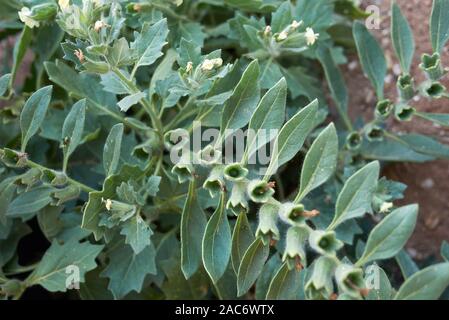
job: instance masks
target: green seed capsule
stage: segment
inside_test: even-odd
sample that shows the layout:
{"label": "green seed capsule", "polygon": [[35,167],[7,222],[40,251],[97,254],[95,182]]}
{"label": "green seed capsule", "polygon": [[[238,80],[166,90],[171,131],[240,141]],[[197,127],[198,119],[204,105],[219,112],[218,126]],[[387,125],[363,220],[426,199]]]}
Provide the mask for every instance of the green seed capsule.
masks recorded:
{"label": "green seed capsule", "polygon": [[421,59],[422,63],[419,65],[421,69],[425,72],[429,79],[435,81],[441,79],[444,75],[446,73],[443,68],[441,63],[441,59],[439,53],[434,53],[433,55],[423,54]]}
{"label": "green seed capsule", "polygon": [[415,95],[414,82],[413,78],[409,75],[403,75],[398,78],[397,85],[398,91],[400,96],[403,101],[407,101],[412,99]]}

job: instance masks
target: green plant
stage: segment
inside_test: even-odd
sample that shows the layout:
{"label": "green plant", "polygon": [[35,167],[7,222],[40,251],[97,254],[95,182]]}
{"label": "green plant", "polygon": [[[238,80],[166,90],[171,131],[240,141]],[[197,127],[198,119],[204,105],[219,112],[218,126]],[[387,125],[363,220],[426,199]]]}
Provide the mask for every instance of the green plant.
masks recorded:
{"label": "green plant", "polygon": [[[367,16],[350,0],[279,1],[243,0],[103,1],[79,0],[17,0],[0,3],[2,38],[21,30],[11,58],[13,65],[0,79],[0,94],[2,98],[0,137],[0,283],[2,296],[20,298],[27,288],[38,284],[51,292],[65,292],[80,283],[79,297],[84,299],[159,298],[356,299],[438,299],[449,283],[449,262],[429,266],[420,271],[403,249],[417,222],[418,205],[395,207],[393,201],[402,198],[405,185],[380,177],[380,161],[423,161],[449,157],[449,148],[430,137],[417,134],[396,134],[389,131],[385,121],[392,116],[403,122],[417,116],[448,127],[449,115],[418,112],[410,103],[416,92],[410,69],[414,48],[412,33],[398,6],[393,3],[392,39],[404,74],[397,80],[401,99],[396,104],[384,97],[385,59],[376,40],[359,20]],[[379,102],[373,110],[374,120],[366,124],[353,123],[348,114],[348,94],[338,65],[346,63],[344,49],[351,50],[354,41],[364,70],[375,89]],[[439,54],[448,40],[449,0],[435,0],[431,23],[431,36],[434,52],[423,56],[421,67],[428,77],[418,91],[430,99],[447,98],[446,89],[439,81],[445,74]],[[17,245],[32,230],[52,242],[46,253],[22,266]],[[16,79],[28,49],[34,53],[31,75],[21,87]],[[338,115],[329,123],[326,91],[320,85],[324,75]],[[391,258],[396,258],[406,282],[390,284]],[[253,156],[269,145],[273,147],[267,162]],[[230,162],[227,143],[234,138],[243,143],[243,148],[232,149]],[[250,131],[245,138],[238,135],[244,127]],[[442,254],[447,259],[447,244],[442,245]],[[211,140],[197,140],[206,134]]]}

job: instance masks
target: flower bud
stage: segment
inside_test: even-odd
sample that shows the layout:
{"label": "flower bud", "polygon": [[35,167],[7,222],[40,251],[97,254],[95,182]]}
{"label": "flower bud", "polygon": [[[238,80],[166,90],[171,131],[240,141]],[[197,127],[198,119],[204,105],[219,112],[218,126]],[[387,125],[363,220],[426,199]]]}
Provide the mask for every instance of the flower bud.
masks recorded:
{"label": "flower bud", "polygon": [[291,29],[294,30],[298,29],[303,23],[303,21],[302,20],[298,22],[299,21],[293,20],[290,26]]}
{"label": "flower bud", "polygon": [[267,25],[264,30],[263,34],[266,38],[267,37],[271,35],[272,29],[270,25]]}
{"label": "flower bud", "polygon": [[48,183],[49,183],[54,186],[62,186],[68,183],[68,179],[67,175],[63,172],[53,170],[49,169],[45,169],[44,171],[43,169],[42,181]]}
{"label": "flower bud", "polygon": [[379,212],[382,213],[389,213],[393,207],[393,203],[391,202],[383,202],[380,207]]}
{"label": "flower bud", "polygon": [[441,59],[439,53],[434,53],[433,55],[423,54],[421,59],[422,63],[419,65],[422,70],[426,73],[430,80],[436,81],[443,77],[446,72],[444,70],[441,63]]}
{"label": "flower bud", "polygon": [[27,189],[25,190],[27,190],[33,186],[38,182],[40,181],[42,175],[42,171],[40,169],[36,168],[32,168],[27,171],[27,172],[20,176],[19,183]]}
{"label": "flower bud", "polygon": [[347,136],[346,141],[346,146],[348,150],[357,150],[361,147],[363,140],[363,139],[359,132],[354,131]]}
{"label": "flower bud", "polygon": [[276,41],[279,42],[284,40],[287,39],[288,35],[288,32],[285,30],[276,35],[275,36]]}
{"label": "flower bud", "polygon": [[29,28],[39,27],[40,22],[48,21],[52,19],[56,15],[57,11],[57,5],[53,3],[45,3],[36,5],[31,8],[31,11],[28,7],[24,7],[18,12],[20,20],[26,24]]}
{"label": "flower bud", "polygon": [[201,65],[201,70],[204,71],[209,71],[213,70],[214,66],[214,62],[213,61],[209,59],[205,59]]}
{"label": "flower bud", "polygon": [[410,121],[415,113],[416,112],[415,108],[412,107],[406,104],[397,104],[394,109],[395,117],[397,120],[402,121]]}
{"label": "flower bud", "polygon": [[403,75],[398,78],[397,85],[398,91],[402,100],[406,101],[411,100],[414,96],[415,95],[414,82],[413,78],[409,75]]}
{"label": "flower bud", "polygon": [[51,196],[52,196],[53,199],[52,204],[58,206],[62,205],[62,204],[67,202],[78,198],[80,194],[80,190],[78,186],[70,185],[62,189],[58,189],[57,191],[53,192]]}
{"label": "flower bud", "polygon": [[98,32],[103,28],[107,26],[107,25],[104,21],[100,20],[99,20],[95,22],[94,26],[94,30],[97,32]]}
{"label": "flower bud", "polygon": [[21,152],[6,148],[2,149],[4,150],[0,150],[0,158],[1,160],[6,166],[11,167],[20,168],[25,167],[28,160],[28,154],[24,152]]}
{"label": "flower bud", "polygon": [[208,178],[204,181],[203,188],[208,190],[212,198],[224,191],[225,187],[225,182],[223,176],[223,166],[219,165],[220,166],[215,166],[211,171]]}
{"label": "flower bud", "polygon": [[288,229],[286,237],[286,245],[283,256],[282,260],[287,262],[289,269],[291,270],[294,268],[298,270],[307,264],[306,255],[304,245],[309,235],[309,229],[305,226],[293,226]]}
{"label": "flower bud", "polygon": [[109,199],[102,199],[103,202],[107,211],[110,213],[109,220],[114,221],[118,221],[123,222],[129,219],[137,213],[137,207],[134,205],[129,204]]}
{"label": "flower bud", "polygon": [[224,175],[227,180],[235,182],[244,180],[248,173],[248,169],[244,168],[240,163],[234,163],[226,166],[224,170]]}
{"label": "flower bud", "polygon": [[334,231],[329,231],[315,230],[310,233],[309,240],[310,245],[312,249],[313,249],[318,253],[322,255],[335,255],[337,251],[343,247],[343,243],[337,239]]}
{"label": "flower bud", "polygon": [[390,100],[386,99],[384,100],[382,100],[377,103],[375,109],[375,114],[376,118],[378,118],[384,120],[388,118],[392,112],[393,108],[394,110],[394,106],[393,104]]}
{"label": "flower bud", "polygon": [[274,204],[264,204],[259,211],[259,222],[258,227],[256,231],[256,237],[262,237],[263,241],[265,245],[269,244],[272,240],[276,240],[276,241],[280,239],[280,235],[279,230],[277,226],[278,216],[278,206]]}
{"label": "flower bud", "polygon": [[248,185],[247,191],[250,198],[253,202],[260,203],[265,203],[270,199],[271,199],[275,192],[273,188],[275,183],[271,182],[267,182],[262,180],[252,180]]}
{"label": "flower bud", "polygon": [[232,188],[231,195],[227,203],[226,207],[232,211],[233,211],[235,215],[238,215],[243,212],[248,212],[249,207],[246,195],[247,182],[243,181],[239,181],[234,183]]}
{"label": "flower bud", "polygon": [[335,279],[339,288],[341,292],[349,295],[354,298],[359,298],[366,294],[366,287],[363,275],[363,271],[361,268],[357,268],[351,265],[346,264],[342,264],[337,267],[335,274]]}

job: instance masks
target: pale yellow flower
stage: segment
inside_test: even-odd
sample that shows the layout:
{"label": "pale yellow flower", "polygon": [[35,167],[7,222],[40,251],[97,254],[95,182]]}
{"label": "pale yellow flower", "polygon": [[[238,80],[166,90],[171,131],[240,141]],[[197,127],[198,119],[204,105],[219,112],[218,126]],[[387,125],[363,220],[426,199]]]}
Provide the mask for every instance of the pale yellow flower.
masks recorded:
{"label": "pale yellow flower", "polygon": [[220,58],[215,58],[217,59],[212,59],[212,61],[214,65],[214,67],[221,67],[223,63],[223,60]]}
{"label": "pale yellow flower", "polygon": [[190,72],[191,71],[193,67],[193,63],[190,61],[189,61],[186,66],[186,72]]}
{"label": "pale yellow flower", "polygon": [[39,22],[31,18],[31,10],[27,7],[23,7],[18,13],[20,20],[26,25],[31,28],[38,27],[39,27]]}
{"label": "pale yellow flower", "polygon": [[393,203],[389,202],[383,202],[380,208],[380,212],[383,213],[388,213],[393,206]]}
{"label": "pale yellow flower", "polygon": [[264,30],[264,35],[267,36],[271,33],[272,29],[270,25],[267,25]]}
{"label": "pale yellow flower", "polygon": [[303,21],[299,21],[299,22],[295,20],[293,20],[291,24],[291,28],[294,30],[298,28],[302,25]]}
{"label": "pale yellow flower", "polygon": [[94,30],[97,32],[98,32],[103,28],[106,26],[106,22],[105,24],[102,20],[99,20],[95,22],[94,26]]}
{"label": "pale yellow flower", "polygon": [[71,0],[59,0],[58,3],[62,11],[64,11],[69,7],[70,1]]}
{"label": "pale yellow flower", "polygon": [[215,65],[213,61],[209,59],[205,59],[201,66],[201,69],[204,71],[211,71],[214,67]]}
{"label": "pale yellow flower", "polygon": [[277,40],[280,41],[285,40],[288,36],[288,32],[284,30],[285,31],[280,32],[278,36],[277,35]]}
{"label": "pale yellow flower", "polygon": [[108,211],[110,211],[112,207],[112,200],[108,199],[105,201],[105,206]]}
{"label": "pale yellow flower", "polygon": [[305,36],[307,41],[307,45],[313,45],[315,43],[319,36],[319,34],[314,32],[315,31],[311,28],[306,28],[306,31]]}

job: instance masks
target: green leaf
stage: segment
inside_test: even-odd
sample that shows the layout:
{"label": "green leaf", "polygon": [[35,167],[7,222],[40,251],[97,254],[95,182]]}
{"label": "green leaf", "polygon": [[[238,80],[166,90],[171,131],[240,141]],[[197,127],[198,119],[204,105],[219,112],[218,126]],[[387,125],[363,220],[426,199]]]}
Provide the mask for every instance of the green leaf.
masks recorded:
{"label": "green leaf", "polygon": [[165,18],[152,25],[146,23],[143,25],[141,33],[135,35],[135,41],[131,43],[131,48],[136,52],[138,59],[134,69],[136,69],[141,66],[145,66],[153,64],[157,59],[163,55],[162,49],[166,43],[166,39],[168,34],[167,20]]}
{"label": "green leaf", "polygon": [[192,62],[193,66],[198,66],[201,62],[201,48],[193,42],[182,38],[180,42],[180,46],[178,51],[179,53],[178,61],[180,66],[185,67],[187,66],[188,62]]}
{"label": "green leaf", "polygon": [[52,200],[51,195],[54,189],[50,187],[43,185],[21,194],[12,201],[9,206],[7,212],[7,217],[22,217],[32,213],[35,213],[51,203]]}
{"label": "green leaf", "polygon": [[247,142],[247,155],[249,159],[252,154],[271,140],[271,137],[269,133],[270,130],[279,130],[284,122],[285,118],[285,108],[287,96],[287,85],[285,79],[283,78],[263,96],[253,114],[249,123],[249,129],[251,133],[248,137]]}
{"label": "green leaf", "polygon": [[317,51],[317,56],[325,72],[325,75],[334,101],[342,114],[346,114],[348,107],[348,95],[347,90],[343,76],[332,56],[331,48],[320,46]]}
{"label": "green leaf", "polygon": [[245,253],[248,248],[253,242],[255,240],[254,235],[249,224],[248,219],[246,212],[241,212],[238,216],[234,228],[232,236],[232,242],[231,257],[233,268],[236,274],[237,274],[242,259]]}
{"label": "green leaf", "polygon": [[156,274],[156,268],[155,259],[156,251],[152,245],[145,247],[145,249],[136,255],[130,246],[119,245],[109,254],[110,262],[100,276],[109,278],[109,283],[108,287],[116,299],[120,299],[133,290],[137,292],[141,291],[143,286],[145,277],[149,274]]}
{"label": "green leaf", "polygon": [[144,98],[145,98],[145,94],[141,92],[137,92],[137,93],[124,97],[122,100],[117,103],[117,104],[122,112],[127,112],[130,108],[138,103]]}
{"label": "green leaf", "polygon": [[392,300],[393,290],[390,281],[384,270],[376,265],[374,264],[370,266],[365,270],[366,279],[372,279],[374,283],[370,283],[372,288],[369,292],[368,296],[365,298],[368,300]]}
{"label": "green leaf", "polygon": [[363,70],[371,82],[375,89],[378,98],[382,100],[384,93],[384,80],[387,70],[386,62],[383,51],[374,37],[367,29],[363,23],[359,22],[355,22],[353,28],[353,33],[358,53]]}
{"label": "green leaf", "polygon": [[422,112],[417,112],[416,115],[426,120],[431,121],[437,124],[445,127],[449,127],[449,114],[428,113]]}
{"label": "green leaf", "polygon": [[343,222],[348,220],[361,217],[366,213],[372,213],[371,202],[375,191],[376,191],[380,168],[379,162],[372,162],[361,169],[351,176],[346,182],[337,199],[335,215],[333,220],[328,229],[334,229]]}
{"label": "green leaf", "polygon": [[189,279],[198,269],[201,263],[202,255],[202,243],[207,221],[204,213],[198,202],[198,196],[196,191],[195,182],[191,181],[189,185],[189,189],[186,201],[183,210],[181,220],[181,261],[183,273],[186,279]]}
{"label": "green leaf", "polygon": [[11,73],[10,83],[10,87],[12,87],[15,81],[18,72],[32,39],[33,33],[32,29],[26,26],[24,26],[23,30],[15,45],[13,55],[13,65]]}
{"label": "green leaf", "polygon": [[272,13],[271,25],[272,31],[273,33],[277,33],[280,32],[289,25],[290,25],[293,20],[292,13],[292,7],[290,3],[291,2],[285,2],[280,5],[276,11]]}
{"label": "green leaf", "polygon": [[202,242],[202,258],[205,269],[211,278],[214,284],[223,276],[227,268],[231,254],[231,232],[225,209],[225,195],[224,192],[220,198],[219,205],[207,224]]}
{"label": "green leaf", "polygon": [[123,226],[120,234],[126,236],[125,243],[131,246],[135,254],[138,254],[144,250],[147,246],[151,245],[151,236],[153,233],[149,225],[143,220],[139,214],[126,221],[126,222]]}
{"label": "green leaf", "polygon": [[431,18],[430,23],[430,33],[433,51],[435,52],[441,53],[446,43],[449,38],[449,0],[434,0],[433,3]]}
{"label": "green leaf", "polygon": [[268,260],[263,269],[261,274],[258,279],[256,283],[255,298],[258,300],[265,300],[269,287],[274,276],[277,272],[279,268],[282,264],[282,260],[278,254],[273,254]]}
{"label": "green leaf", "polygon": [[428,136],[424,135],[411,133],[402,135],[394,136],[397,141],[407,146],[414,151],[428,156],[436,157],[440,158],[449,159],[449,146],[438,141]]}
{"label": "green leaf", "polygon": [[288,263],[284,263],[277,272],[273,278],[270,284],[266,297],[267,300],[294,300],[300,287],[301,283],[300,272],[294,268],[295,269],[289,270]]}
{"label": "green leaf", "polygon": [[7,91],[9,87],[9,85],[11,78],[11,74],[6,74],[0,77],[0,97],[4,96]]}
{"label": "green leaf", "polygon": [[312,1],[306,0],[298,0],[296,7],[296,20],[298,21],[302,20],[307,27],[311,27],[315,30],[326,29],[331,26],[335,22],[333,17],[334,13],[334,3],[326,0],[316,0]]}
{"label": "green leaf", "polygon": [[253,60],[248,66],[244,72],[239,82],[235,88],[232,95],[226,103],[223,109],[221,119],[221,131],[223,135],[225,129],[238,129],[244,127],[249,121],[256,107],[260,97],[260,90],[258,78],[259,76],[259,66],[257,60]]}
{"label": "green leaf", "polygon": [[434,157],[427,155],[422,154],[417,152],[410,148],[407,144],[403,142],[398,139],[394,139],[387,137],[382,141],[378,141],[368,142],[365,138],[361,151],[365,159],[389,161],[394,162],[394,161],[398,162],[402,161],[407,162],[424,162],[435,159]]}
{"label": "green leaf", "polygon": [[53,86],[48,86],[40,89],[33,93],[31,97],[28,99],[23,108],[20,117],[20,125],[22,134],[21,147],[22,152],[24,152],[27,144],[31,137],[36,134],[43,122],[51,99],[52,91]]}
{"label": "green leaf", "polygon": [[257,238],[249,247],[246,251],[243,257],[238,271],[237,280],[238,296],[244,295],[251,287],[257,279],[262,271],[269,254],[269,246],[265,246],[261,238]]}
{"label": "green leaf", "polygon": [[9,205],[13,198],[15,194],[17,187],[15,183],[16,179],[14,178],[10,178],[8,179],[4,179],[0,184],[0,228],[7,225],[7,219],[6,214],[8,210]]}
{"label": "green leaf", "polygon": [[330,123],[320,134],[313,143],[305,157],[301,173],[300,184],[300,189],[295,201],[295,202],[299,202],[311,191],[315,189],[327,181],[335,171],[338,151],[338,138],[334,124]]}
{"label": "green leaf", "polygon": [[276,9],[277,3],[275,3],[279,1],[263,0],[224,0],[224,3],[232,8],[236,8],[243,11],[252,12],[264,12],[264,13],[273,11]]}
{"label": "green leaf", "polygon": [[313,129],[314,123],[318,108],[318,100],[314,100],[310,104],[303,108],[284,125],[280,131],[275,141],[271,162],[267,172],[266,177],[273,175],[279,167],[292,159],[302,147],[307,137]]}
{"label": "green leaf", "polygon": [[121,38],[117,40],[113,44],[109,59],[111,64],[116,67],[120,67],[129,65],[133,63],[135,59],[134,60],[133,52],[129,47],[128,43],[126,39],[127,38]]}
{"label": "green leaf", "polygon": [[135,180],[142,177],[142,171],[137,167],[128,165],[124,165],[121,169],[119,173],[106,177],[104,182],[102,191],[94,191],[89,193],[89,199],[84,209],[82,223],[82,228],[93,232],[96,240],[100,240],[104,234],[104,229],[99,226],[100,218],[100,214],[107,211],[104,201],[107,199],[114,199],[116,196],[116,189],[124,182],[126,183],[131,180]]}
{"label": "green leaf", "polygon": [[392,212],[377,225],[370,233],[363,255],[356,264],[359,265],[363,265],[371,261],[387,259],[396,255],[403,247],[411,235],[415,227],[418,213],[418,205],[409,205],[397,209]]}
{"label": "green leaf", "polygon": [[39,284],[49,291],[54,292],[58,291],[62,292],[66,292],[68,285],[74,285],[68,281],[71,274],[76,275],[79,270],[79,281],[84,283],[84,277],[85,273],[93,269],[97,266],[95,260],[98,255],[103,249],[103,245],[93,245],[88,242],[79,243],[77,240],[71,240],[61,245],[55,239],[36,268],[26,281],[33,285]]}
{"label": "green leaf", "polygon": [[87,98],[90,104],[94,107],[96,112],[100,114],[115,114],[117,102],[115,94],[106,92],[96,76],[88,73],[83,73],[79,74],[67,65],[57,59],[56,62],[45,62],[45,67],[50,80],[62,87],[70,94],[79,99]]}
{"label": "green leaf", "polygon": [[85,282],[80,285],[79,295],[82,300],[113,300],[113,295],[108,289],[108,279],[100,277],[100,269],[96,269],[85,274]]}
{"label": "green leaf", "polygon": [[413,57],[415,48],[415,45],[411,28],[406,19],[403,15],[398,5],[392,0],[392,11],[391,34],[393,46],[397,56],[399,59],[403,74],[408,74],[409,72]]}
{"label": "green leaf", "polygon": [[113,126],[107,138],[104,146],[103,155],[103,166],[106,176],[110,176],[114,174],[117,170],[120,158],[121,152],[121,148],[123,136],[124,128],[123,124],[120,123]]}
{"label": "green leaf", "polygon": [[17,221],[15,224],[11,223],[12,226],[9,234],[6,239],[0,240],[0,270],[1,272],[1,267],[5,265],[13,258],[16,253],[17,247],[19,242],[24,236],[28,235],[32,231],[30,227],[26,224],[21,223]]}
{"label": "green leaf", "polygon": [[449,285],[449,262],[434,265],[426,268],[416,273],[408,279],[406,281],[400,288],[394,299],[397,300],[437,300]]}
{"label": "green leaf", "polygon": [[84,128],[86,111],[86,101],[87,100],[83,99],[74,104],[72,108],[66,118],[64,122],[62,130],[61,143],[64,153],[64,164],[66,165],[69,157],[74,151],[78,147],[82,140]]}
{"label": "green leaf", "polygon": [[414,274],[419,271],[419,268],[407,252],[403,249],[395,256],[396,261],[398,264],[401,270],[403,276],[405,280]]}

